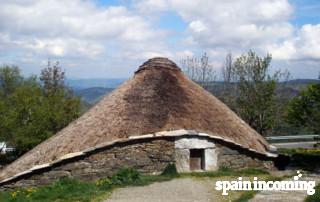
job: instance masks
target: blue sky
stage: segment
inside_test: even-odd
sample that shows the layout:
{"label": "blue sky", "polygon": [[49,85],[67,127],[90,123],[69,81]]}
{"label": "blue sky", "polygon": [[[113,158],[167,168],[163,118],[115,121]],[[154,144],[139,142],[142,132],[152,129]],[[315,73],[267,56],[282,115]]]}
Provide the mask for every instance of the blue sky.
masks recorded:
{"label": "blue sky", "polygon": [[320,22],[320,1],[318,0],[291,0],[290,2],[293,4],[296,10],[296,11],[292,20],[292,23],[298,26],[301,26],[305,24],[319,24]]}
{"label": "blue sky", "polygon": [[320,70],[320,0],[246,0],[242,1],[234,0],[223,1],[219,0],[200,0],[196,1],[174,0],[70,0],[66,1],[48,0],[14,0],[0,3],[0,64],[14,64],[19,66],[25,74],[38,74],[46,64],[48,59],[60,61],[69,78],[125,78],[130,77],[140,64],[149,58],[157,56],[168,57],[179,64],[180,58],[191,57],[198,57],[205,52],[209,55],[210,61],[219,76],[226,55],[230,50],[235,58],[251,49],[263,56],[268,53],[273,55],[272,69],[289,69],[293,78],[316,78]]}

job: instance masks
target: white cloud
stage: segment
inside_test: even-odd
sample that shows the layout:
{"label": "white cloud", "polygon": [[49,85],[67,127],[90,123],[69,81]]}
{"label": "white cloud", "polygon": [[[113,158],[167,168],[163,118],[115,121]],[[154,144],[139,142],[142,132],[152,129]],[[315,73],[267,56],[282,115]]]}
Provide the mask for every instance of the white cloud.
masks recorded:
{"label": "white cloud", "polygon": [[295,37],[289,38],[283,42],[279,44],[274,44],[268,47],[269,51],[272,52],[274,57],[278,59],[305,60],[320,60],[320,24],[316,25],[307,24],[303,26],[297,31],[297,35]]}
{"label": "white cloud", "polygon": [[[193,41],[197,42],[199,46],[204,48],[211,47],[239,48],[253,48],[289,37],[292,33],[293,27],[288,21],[293,11],[292,7],[287,0],[280,0],[276,1],[272,0],[267,0],[263,1],[259,0],[249,0],[245,1],[231,0],[226,1],[214,0],[202,0],[194,1],[173,0],[164,2],[168,2],[168,8],[175,10],[189,25],[189,31]],[[148,9],[156,9],[151,7]]]}
{"label": "white cloud", "polygon": [[[16,0],[0,1],[0,63],[8,61],[24,65],[26,60],[33,65],[38,61],[44,61],[48,58],[56,58],[71,67],[74,75],[97,75],[102,76],[101,72],[111,67],[115,69],[114,73],[119,72],[128,76],[134,71],[131,66],[138,64],[149,57],[158,56],[163,56],[178,60],[182,57],[198,55],[202,52],[207,52],[211,58],[217,65],[223,61],[227,51],[232,51],[235,56],[252,49],[261,54],[271,52],[275,60],[288,61],[313,61],[312,65],[320,65],[313,62],[320,59],[320,25],[304,25],[300,27],[293,26],[290,21],[295,11],[293,7],[288,0],[224,0],[199,0],[195,1],[177,0],[133,0],[131,5],[115,6],[99,6],[95,4],[96,0],[70,0],[66,1],[48,0]],[[160,22],[164,13],[174,13],[181,17],[186,25],[186,31],[168,30],[162,26],[172,22]],[[162,28],[157,27],[160,23]],[[106,71],[105,75],[109,76]]]}
{"label": "white cloud", "polygon": [[183,58],[190,57],[194,57],[194,53],[192,51],[188,50],[182,50],[184,51],[180,51],[176,52],[176,56],[181,59]]}
{"label": "white cloud", "polygon": [[138,59],[142,56],[147,57],[150,52],[162,54],[166,48],[164,44],[159,40],[165,36],[165,32],[152,26],[147,20],[129,10],[123,6],[98,7],[93,1],[75,0],[62,1],[50,0],[29,0],[23,1],[15,0],[9,1],[1,2],[0,7],[0,48],[5,47],[8,53],[24,50],[26,52],[31,51],[40,58],[56,57],[61,58],[72,58],[82,60],[86,57],[89,61],[93,59],[100,60],[104,60],[104,57],[112,57],[114,51],[118,51],[119,56],[124,52],[130,55],[135,55],[140,54],[140,56],[132,59]]}
{"label": "white cloud", "polygon": [[190,25],[189,23],[189,27],[193,32],[197,33],[200,33],[206,31],[207,31],[207,27],[203,24],[203,22],[199,20],[194,20],[196,21],[191,21]]}
{"label": "white cloud", "polygon": [[[313,60],[320,60],[320,24],[316,25],[304,25],[301,27],[294,27],[290,21],[295,11],[293,5],[287,0],[247,0],[243,1],[235,0],[222,1],[218,0],[199,0],[195,1],[173,0],[157,0],[157,6],[151,4],[149,0],[139,1],[140,8],[147,10],[151,13],[155,13],[159,10],[163,11],[165,7],[170,11],[176,11],[188,25],[187,36],[181,40],[186,49],[194,48],[203,52],[205,51],[215,60],[223,60],[227,51],[232,51],[235,56],[252,49],[261,54],[272,53],[274,60],[291,61],[303,60],[308,61]],[[296,64],[290,63],[293,67]],[[318,62],[315,66],[320,66]]]}

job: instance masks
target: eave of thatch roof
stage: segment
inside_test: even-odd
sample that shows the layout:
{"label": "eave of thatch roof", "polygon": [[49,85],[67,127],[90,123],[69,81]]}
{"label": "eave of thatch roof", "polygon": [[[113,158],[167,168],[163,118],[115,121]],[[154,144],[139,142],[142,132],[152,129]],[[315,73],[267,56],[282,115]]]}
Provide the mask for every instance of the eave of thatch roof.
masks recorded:
{"label": "eave of thatch roof", "polygon": [[0,181],[30,169],[35,166],[53,162],[65,155],[71,153],[80,152],[98,145],[104,143],[128,139],[133,136],[156,133],[160,131],[169,131],[181,129],[190,129],[213,135],[232,142],[250,150],[253,150],[266,155],[268,154],[269,146],[263,137],[250,127],[225,105],[211,94],[187,78],[174,63],[166,59],[160,58],[156,58],[148,61],[141,66],[133,77],[103,99],[96,105],[78,119],[74,121],[65,128],[55,135],[28,152],[11,164],[7,166],[0,171]]}
{"label": "eave of thatch roof", "polygon": [[114,141],[108,141],[80,152],[69,153],[52,162],[40,165],[33,166],[32,168],[0,181],[0,186],[13,182],[19,178],[23,178],[25,176],[31,175],[35,173],[37,174],[41,173],[41,170],[46,170],[57,165],[62,163],[60,162],[66,161],[77,158],[77,159],[82,156],[86,156],[88,153],[93,154],[99,151],[104,148],[121,143],[128,143],[133,140],[145,140],[163,137],[175,137],[190,136],[195,137],[193,136],[203,137],[214,140],[219,140],[226,143],[232,144],[238,147],[238,148],[247,150],[253,154],[261,155],[266,157],[270,159],[274,158],[278,156],[277,154],[268,152],[262,153],[256,150],[249,148],[245,148],[241,145],[230,140],[222,138],[218,135],[214,135],[195,131],[196,130],[188,130],[180,129],[182,130],[166,131],[162,131],[152,134],[148,134],[135,136],[131,136],[126,139],[121,139]]}

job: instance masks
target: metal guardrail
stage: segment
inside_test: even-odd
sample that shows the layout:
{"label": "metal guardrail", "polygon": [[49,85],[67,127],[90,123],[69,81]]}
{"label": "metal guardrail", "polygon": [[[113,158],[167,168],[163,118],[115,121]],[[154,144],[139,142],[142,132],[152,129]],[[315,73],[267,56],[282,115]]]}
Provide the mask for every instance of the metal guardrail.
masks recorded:
{"label": "metal guardrail", "polygon": [[301,148],[310,149],[315,148],[319,148],[320,144],[320,135],[292,135],[288,136],[270,136],[266,137],[266,140],[271,144],[279,149],[279,148],[292,149]]}
{"label": "metal guardrail", "polygon": [[275,140],[290,139],[313,139],[320,138],[320,135],[291,135],[289,136],[267,136],[266,139],[269,140]]}
{"label": "metal guardrail", "polygon": [[270,136],[266,137],[266,140],[271,143],[280,142],[297,142],[314,141],[320,141],[320,135],[315,135],[315,134],[313,135],[299,135],[281,136]]}

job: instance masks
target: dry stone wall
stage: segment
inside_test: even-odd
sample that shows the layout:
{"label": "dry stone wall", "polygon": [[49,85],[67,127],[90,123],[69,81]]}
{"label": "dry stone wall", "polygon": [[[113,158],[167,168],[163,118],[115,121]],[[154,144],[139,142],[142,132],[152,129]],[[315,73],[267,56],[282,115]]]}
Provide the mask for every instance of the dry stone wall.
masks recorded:
{"label": "dry stone wall", "polygon": [[229,148],[231,147],[220,145],[222,144],[217,144],[218,150],[218,166],[220,167],[224,167],[233,169],[254,168],[266,169],[271,170],[275,170],[274,162],[270,159],[260,155],[248,153],[248,152],[244,150],[240,150]]}
{"label": "dry stone wall", "polygon": [[[2,185],[0,189],[10,189],[18,187],[30,187],[48,184],[63,177],[75,178],[76,179],[90,181],[110,176],[123,167],[127,167],[134,168],[143,173],[161,173],[167,165],[171,163],[175,163],[179,156],[176,150],[175,140],[181,140],[181,137],[155,137],[157,138],[137,139],[133,139],[129,141],[114,144],[93,150],[82,155],[76,156],[63,160],[58,163],[48,167],[44,167],[33,172],[22,175]],[[231,143],[227,143],[221,140],[216,140],[206,137],[201,137],[202,140],[208,138],[206,141],[215,145],[214,152],[216,163],[214,168],[221,167],[225,167],[237,169],[252,167],[259,168],[274,169],[273,158],[247,150]],[[198,137],[195,135],[187,135],[182,138],[193,138]]]}
{"label": "dry stone wall", "polygon": [[4,185],[0,188],[5,189],[19,187],[26,187],[44,185],[48,184],[62,177],[66,177],[89,181],[95,180],[101,178],[110,176],[121,168],[126,167],[134,168],[143,173],[155,173],[163,171],[166,166],[170,163],[174,163],[174,140],[170,138],[168,139],[159,139],[149,140],[146,142],[136,141],[132,141],[127,144],[120,144],[110,148],[102,149],[96,153],[76,159],[74,159],[70,162],[62,162],[61,165],[53,167],[47,170],[44,170],[31,176],[26,176],[12,184]]}

